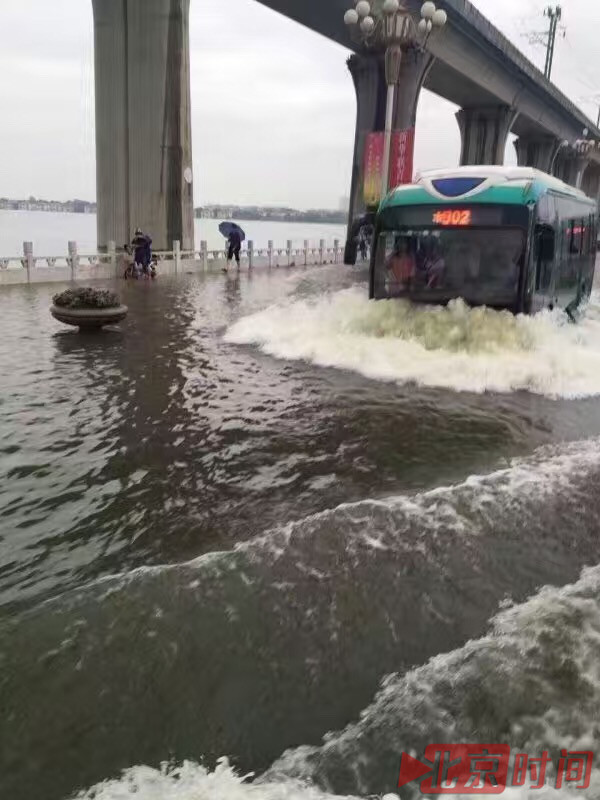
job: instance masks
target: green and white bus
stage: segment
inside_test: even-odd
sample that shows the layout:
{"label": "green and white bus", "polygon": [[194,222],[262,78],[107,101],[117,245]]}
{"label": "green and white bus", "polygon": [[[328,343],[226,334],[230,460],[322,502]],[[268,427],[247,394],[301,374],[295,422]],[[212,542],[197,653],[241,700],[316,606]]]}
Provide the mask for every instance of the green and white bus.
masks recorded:
{"label": "green and white bus", "polygon": [[485,306],[529,314],[548,308],[560,307],[573,317],[579,305],[589,297],[593,282],[597,247],[598,209],[595,201],[559,180],[532,168],[472,167],[423,173],[415,184],[397,187],[383,200],[376,217],[370,275],[370,298],[405,298],[418,303],[443,304],[460,297],[471,306]]}

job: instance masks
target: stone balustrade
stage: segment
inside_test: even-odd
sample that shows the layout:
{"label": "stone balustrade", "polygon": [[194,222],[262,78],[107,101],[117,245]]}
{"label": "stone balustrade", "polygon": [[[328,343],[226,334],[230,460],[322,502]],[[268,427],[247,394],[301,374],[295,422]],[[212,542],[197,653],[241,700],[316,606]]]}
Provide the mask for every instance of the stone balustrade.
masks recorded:
{"label": "stone balustrade", "polygon": [[[76,242],[69,242],[65,255],[36,255],[31,242],[24,242],[22,255],[0,257],[0,285],[103,280],[122,277],[125,267],[124,254],[116,250],[112,242],[105,253],[80,253]],[[261,268],[300,267],[343,263],[343,250],[338,239],[330,243],[320,239],[318,248],[311,246],[309,241],[305,240],[302,247],[296,247],[290,239],[282,248],[269,241],[267,248],[255,248],[253,241],[247,242],[241,253],[241,269]],[[158,258],[158,275],[170,275],[221,271],[226,264],[227,253],[225,249],[209,250],[207,242],[201,241],[199,250],[185,251],[180,248],[179,242],[174,242],[172,251],[159,251],[153,254]]]}

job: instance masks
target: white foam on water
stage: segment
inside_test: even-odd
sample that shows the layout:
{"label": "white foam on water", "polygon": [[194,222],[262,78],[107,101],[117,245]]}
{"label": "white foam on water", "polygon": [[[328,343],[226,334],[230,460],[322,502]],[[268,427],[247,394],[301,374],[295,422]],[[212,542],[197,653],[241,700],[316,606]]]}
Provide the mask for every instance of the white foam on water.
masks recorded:
{"label": "white foam on water", "polygon": [[600,296],[594,295],[585,315],[578,325],[570,324],[561,312],[543,312],[532,317],[514,315],[485,308],[470,309],[459,299],[445,307],[414,306],[404,300],[368,301],[365,289],[356,287],[315,299],[297,300],[274,306],[239,320],[226,331],[225,338],[228,343],[257,345],[266,353],[286,360],[303,360],[322,366],[355,371],[371,379],[481,393],[485,391],[506,392],[525,390],[555,398],[576,398],[600,394]]}
{"label": "white foam on water", "polygon": [[[436,656],[426,664],[405,674],[386,677],[375,700],[362,712],[359,720],[340,732],[326,735],[322,747],[302,747],[286,752],[266,774],[267,781],[286,775],[295,779],[312,780],[326,788],[351,784],[355,793],[362,796],[377,791],[383,777],[397,774],[400,752],[422,753],[426,745],[438,742],[468,743],[473,742],[510,743],[513,754],[520,752],[535,758],[548,750],[555,765],[560,751],[593,751],[596,759],[589,788],[583,793],[570,786],[559,792],[554,789],[555,773],[549,768],[546,787],[540,794],[527,788],[506,790],[512,800],[528,797],[581,796],[596,800],[600,795],[600,727],[600,566],[585,570],[577,583],[561,588],[545,587],[525,603],[504,608],[492,621],[489,634],[452,652]],[[418,784],[413,789],[418,796]]]}
{"label": "white foam on water", "polygon": [[197,577],[190,577],[184,585],[190,591],[198,591],[207,575],[231,572],[240,580],[249,580],[241,570],[240,562],[231,560],[236,554],[262,560],[292,559],[297,547],[302,547],[301,557],[306,558],[315,548],[303,546],[303,540],[321,540],[323,530],[340,530],[346,554],[358,547],[382,550],[420,547],[418,542],[404,543],[403,532],[409,522],[424,532],[447,534],[449,528],[468,536],[476,536],[483,516],[491,520],[511,514],[523,519],[532,514],[537,517],[539,505],[556,496],[569,496],[574,512],[584,500],[588,488],[579,485],[587,476],[600,468],[600,438],[540,447],[531,456],[513,458],[507,466],[484,475],[473,475],[459,483],[438,487],[411,495],[401,494],[378,499],[368,499],[342,504],[269,529],[247,541],[235,544],[231,550],[208,552],[185,562],[145,565],[126,572],[104,576],[80,587],[44,601],[41,607],[59,604],[76,608],[84,594],[92,591],[99,603],[144,580],[190,568]]}
{"label": "white foam on water", "polygon": [[[375,550],[413,550],[427,547],[427,537],[443,536],[448,542],[450,530],[466,538],[478,536],[483,520],[504,522],[529,520],[534,529],[540,525],[540,507],[557,497],[566,497],[574,515],[584,507],[588,491],[587,477],[600,469],[600,438],[591,438],[569,443],[543,446],[530,456],[513,458],[508,466],[483,475],[472,475],[460,483],[439,487],[412,495],[402,494],[379,499],[369,499],[343,504],[269,530],[247,542],[236,545],[234,550],[253,558],[264,559],[269,553],[271,560],[298,558],[311,558],[317,542],[323,541],[326,533],[339,532],[346,555],[365,548]],[[421,532],[420,542],[405,536],[408,526]],[[190,563],[197,566],[203,566],[202,557]]]}
{"label": "white foam on water", "polygon": [[[402,751],[420,755],[426,745],[438,742],[507,742],[516,751],[537,758],[547,749],[555,765],[559,751],[600,751],[600,567],[585,570],[578,583],[558,589],[547,586],[525,603],[504,608],[492,621],[489,634],[450,653],[433,657],[428,663],[403,675],[388,676],[374,701],[362,713],[359,720],[341,732],[327,735],[321,747],[304,746],[287,752],[256,782],[235,773],[223,758],[213,772],[192,762],[157,769],[141,766],[126,770],[119,779],[109,780],[77,795],[76,800],[247,800],[353,800],[362,796],[390,798]],[[555,790],[555,774],[549,766],[544,789],[507,788],[503,795],[511,800],[570,800],[575,797],[596,800],[600,797],[600,765],[594,765],[588,790],[580,792],[572,786]],[[354,784],[351,793],[335,794],[335,783]],[[419,798],[418,782],[403,790],[403,796]]]}
{"label": "white foam on water", "polygon": [[[509,742],[514,750],[539,758],[543,750],[551,750],[555,764],[559,749],[600,751],[600,566],[585,570],[578,583],[561,588],[545,587],[522,605],[508,605],[491,621],[489,634],[403,674],[386,677],[378,694],[356,722],[339,733],[329,734],[321,747],[302,747],[285,753],[265,775],[254,782],[236,774],[224,758],[213,772],[191,761],[177,767],[165,765],[160,769],[138,766],[77,796],[79,800],[270,800],[328,800],[372,796],[393,790],[402,751],[421,753],[425,745],[437,742]],[[236,549],[294,559],[297,542],[338,524],[346,533],[343,546],[352,550],[353,542],[363,536],[367,546],[377,549],[403,546],[398,533],[398,514],[416,516],[422,529],[471,524],[457,512],[457,501],[494,516],[499,506],[521,515],[520,498],[535,495],[541,502],[557,493],[573,493],[577,504],[577,477],[584,477],[600,465],[600,441],[593,440],[543,448],[530,458],[515,460],[511,466],[487,476],[474,476],[463,483],[414,496],[349,504],[283,527]],[[600,760],[588,791],[554,790],[550,773],[548,786],[544,790],[507,789],[503,795],[511,800],[570,800],[576,796],[592,800],[600,799]],[[390,512],[389,531],[380,525],[376,537],[368,528],[374,507]],[[188,564],[195,568],[218,567],[218,562],[199,559]]]}
{"label": "white foam on water", "polygon": [[297,782],[287,781],[259,785],[248,782],[247,778],[238,776],[225,759],[221,760],[213,772],[189,761],[178,767],[163,766],[159,771],[148,767],[136,767],[126,771],[120,779],[107,781],[77,795],[77,800],[126,800],[131,797],[137,800],[335,800],[345,800],[340,796],[328,795],[315,788],[304,786]]}

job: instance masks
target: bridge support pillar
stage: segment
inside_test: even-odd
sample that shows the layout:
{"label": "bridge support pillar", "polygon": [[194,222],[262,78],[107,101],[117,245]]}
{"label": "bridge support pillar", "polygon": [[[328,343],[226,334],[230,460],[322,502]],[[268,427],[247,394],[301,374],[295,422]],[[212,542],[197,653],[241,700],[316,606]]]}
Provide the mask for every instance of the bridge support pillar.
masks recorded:
{"label": "bridge support pillar", "polygon": [[504,161],[505,150],[508,135],[516,117],[515,111],[507,106],[495,106],[497,107],[468,108],[460,110],[456,115],[461,134],[461,155],[460,162],[461,166],[472,165],[502,165]]}
{"label": "bridge support pillar", "polygon": [[583,174],[581,185],[582,191],[591,198],[598,200],[600,199],[600,164],[594,163],[589,163]]}
{"label": "bridge support pillar", "polygon": [[416,50],[404,50],[401,64],[399,80],[397,86],[394,113],[394,130],[401,131],[415,128],[418,104],[421,88],[435,59],[427,52]]}
{"label": "bridge support pillar", "polygon": [[179,240],[184,251],[194,248],[189,40],[189,0],[93,0],[95,47],[97,195],[98,207],[98,246],[105,249],[111,240],[121,246],[130,240],[136,226],[151,234],[156,249],[170,250],[173,241]]}
{"label": "bridge support pillar", "polygon": [[520,136],[515,142],[515,147],[517,154],[518,165],[535,168],[550,174],[561,145],[559,140],[552,136],[533,138]]}
{"label": "bridge support pillar", "polygon": [[[387,89],[384,60],[383,56],[355,54],[348,59],[348,67],[353,78],[357,99],[357,117],[353,163],[350,207],[345,257],[345,263],[354,263],[352,256],[353,223],[368,210],[363,195],[364,183],[364,153],[368,134],[374,132],[383,132],[385,125],[385,120]],[[393,127],[394,131],[406,131],[415,127],[418,100],[423,83],[434,60],[429,54],[415,51],[403,51],[394,107]]]}
{"label": "bridge support pillar", "polygon": [[583,178],[589,163],[589,159],[584,155],[579,155],[570,154],[558,159],[555,167],[554,174],[566,183],[578,189],[582,188]]}
{"label": "bridge support pillar", "polygon": [[372,132],[383,131],[385,122],[386,85],[383,59],[376,55],[353,54],[348,60],[347,64],[354,83],[357,101],[357,112],[349,210],[348,231],[349,237],[354,219],[365,213],[366,209],[363,195],[364,175],[364,153],[368,135]]}
{"label": "bridge support pillar", "polygon": [[569,183],[578,189],[582,189],[584,175],[589,164],[589,160],[584,157],[573,159],[571,166],[569,177],[570,178]]}

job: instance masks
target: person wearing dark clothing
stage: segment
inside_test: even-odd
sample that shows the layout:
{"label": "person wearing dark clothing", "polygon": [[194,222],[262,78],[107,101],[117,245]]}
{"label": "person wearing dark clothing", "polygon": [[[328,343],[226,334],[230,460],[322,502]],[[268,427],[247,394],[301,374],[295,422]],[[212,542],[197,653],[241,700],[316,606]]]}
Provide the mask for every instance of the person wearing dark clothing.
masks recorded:
{"label": "person wearing dark clothing", "polygon": [[134,250],[134,258],[135,262],[141,269],[143,274],[148,276],[150,271],[150,266],[152,259],[152,239],[138,228],[135,233],[132,243]]}
{"label": "person wearing dark clothing", "polygon": [[234,229],[231,232],[228,238],[227,267],[227,269],[234,256],[238,269],[240,265],[241,237],[238,231]]}
{"label": "person wearing dark clothing", "polygon": [[368,254],[368,245],[367,232],[365,228],[366,227],[362,227],[359,234],[358,249],[360,253],[362,261],[367,260]]}

